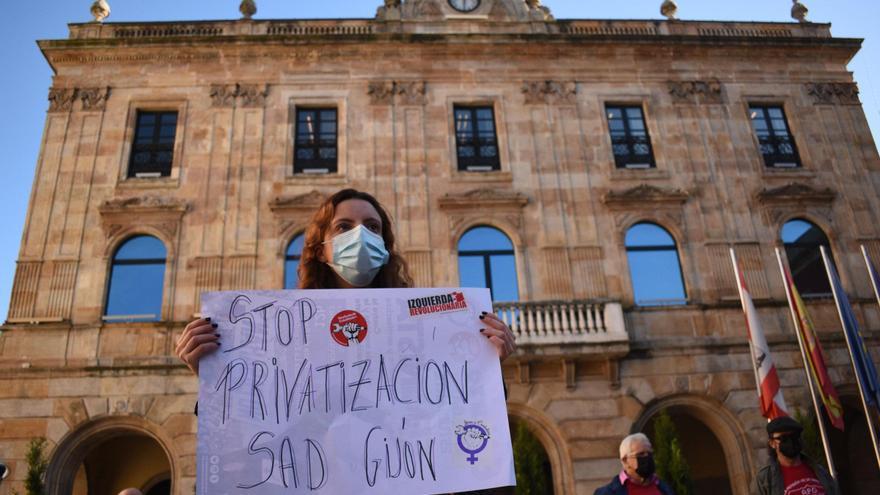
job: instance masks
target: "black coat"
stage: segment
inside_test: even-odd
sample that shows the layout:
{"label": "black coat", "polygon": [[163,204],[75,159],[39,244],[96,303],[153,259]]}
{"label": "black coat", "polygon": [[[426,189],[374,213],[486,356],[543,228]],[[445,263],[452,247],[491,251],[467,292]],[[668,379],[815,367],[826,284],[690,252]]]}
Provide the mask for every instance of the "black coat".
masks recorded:
{"label": "black coat", "polygon": [[[626,495],[628,491],[625,486],[620,483],[619,474],[612,479],[610,483],[595,490],[594,495]],[[660,479],[658,486],[660,492],[664,495],[675,495],[674,491],[664,482]]]}

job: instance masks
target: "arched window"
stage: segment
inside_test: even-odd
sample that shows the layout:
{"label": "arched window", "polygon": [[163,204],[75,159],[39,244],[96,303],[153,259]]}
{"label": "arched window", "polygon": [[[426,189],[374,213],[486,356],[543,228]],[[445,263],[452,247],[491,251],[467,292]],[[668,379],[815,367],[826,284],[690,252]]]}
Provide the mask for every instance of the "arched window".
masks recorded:
{"label": "arched window", "polygon": [[650,223],[637,223],[626,232],[625,243],[636,305],[666,305],[686,303],[686,295],[681,266],[674,238],[663,227]]}
{"label": "arched window", "polygon": [[161,319],[166,251],[164,244],[156,238],[148,235],[140,235],[128,239],[119,247],[114,255],[111,270],[105,310],[105,320],[141,321],[152,321]]}
{"label": "arched window", "polygon": [[458,255],[460,283],[462,287],[485,287],[490,289],[493,301],[517,301],[519,296],[513,244],[502,231],[491,227],[481,226],[468,230],[460,239],[458,245],[459,257]]}
{"label": "arched window", "polygon": [[830,256],[830,244],[824,232],[814,224],[808,221],[800,219],[795,219],[785,223],[782,228],[781,235],[790,268],[795,285],[800,293],[805,296],[829,295],[831,291],[824,264],[821,257],[820,246],[825,246]]}
{"label": "arched window", "polygon": [[299,234],[293,238],[289,244],[285,254],[284,275],[284,289],[296,289],[298,286],[298,268],[304,243],[304,234]]}

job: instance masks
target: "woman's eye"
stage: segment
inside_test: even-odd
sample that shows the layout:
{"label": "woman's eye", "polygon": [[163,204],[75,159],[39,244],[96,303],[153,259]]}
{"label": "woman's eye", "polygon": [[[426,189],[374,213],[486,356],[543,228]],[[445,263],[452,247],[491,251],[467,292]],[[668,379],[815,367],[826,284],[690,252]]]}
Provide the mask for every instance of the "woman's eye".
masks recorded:
{"label": "woman's eye", "polygon": [[341,223],[336,225],[336,231],[339,232],[343,232],[351,229],[351,225],[346,223]]}
{"label": "woman's eye", "polygon": [[380,231],[381,230],[379,226],[374,224],[373,225],[369,225],[368,228],[371,231],[378,234]]}

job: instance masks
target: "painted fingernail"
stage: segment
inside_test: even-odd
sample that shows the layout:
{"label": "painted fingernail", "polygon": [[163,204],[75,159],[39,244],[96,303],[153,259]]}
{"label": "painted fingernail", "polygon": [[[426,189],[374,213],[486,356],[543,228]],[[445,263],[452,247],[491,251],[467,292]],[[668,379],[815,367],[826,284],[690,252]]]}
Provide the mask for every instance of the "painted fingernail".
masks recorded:
{"label": "painted fingernail", "polygon": [[220,334],[219,333],[215,333],[214,335],[219,338],[220,336]]}
{"label": "painted fingernail", "polygon": [[216,342],[216,343],[219,347],[221,344],[220,342]]}
{"label": "painted fingernail", "polygon": [[486,329],[482,328],[480,330],[481,334],[483,332],[485,332],[485,330]]}
{"label": "painted fingernail", "polygon": [[485,311],[482,311],[481,314],[484,315],[489,314]]}
{"label": "painted fingernail", "polygon": [[480,314],[479,319],[481,319],[481,320],[485,318],[485,314],[481,315]]}
{"label": "painted fingernail", "polygon": [[211,317],[205,317],[205,319],[208,323],[209,322],[211,321]]}
{"label": "painted fingernail", "polygon": [[218,324],[217,323],[213,323],[212,326],[214,328],[218,328]]}

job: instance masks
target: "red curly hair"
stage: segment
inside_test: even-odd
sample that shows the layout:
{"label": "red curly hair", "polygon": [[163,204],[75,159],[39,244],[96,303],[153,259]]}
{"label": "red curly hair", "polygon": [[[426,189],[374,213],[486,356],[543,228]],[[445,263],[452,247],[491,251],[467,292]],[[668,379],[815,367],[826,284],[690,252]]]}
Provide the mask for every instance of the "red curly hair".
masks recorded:
{"label": "red curly hair", "polygon": [[375,197],[368,193],[349,188],[338,191],[323,202],[314,215],[306,231],[303,249],[298,269],[299,289],[330,289],[339,288],[333,269],[321,260],[324,238],[334,218],[337,205],[347,200],[358,199],[370,203],[376,210],[381,220],[384,244],[390,256],[386,265],[382,267],[368,288],[405,288],[414,286],[407,263],[396,250],[391,218]]}

